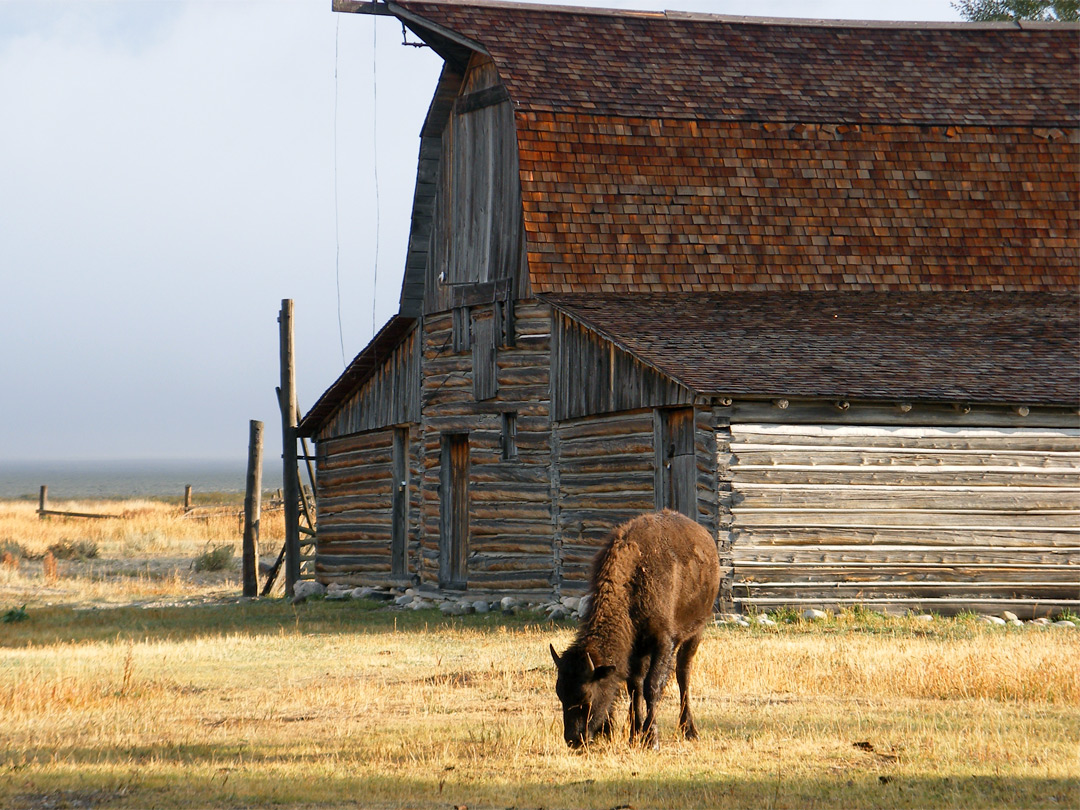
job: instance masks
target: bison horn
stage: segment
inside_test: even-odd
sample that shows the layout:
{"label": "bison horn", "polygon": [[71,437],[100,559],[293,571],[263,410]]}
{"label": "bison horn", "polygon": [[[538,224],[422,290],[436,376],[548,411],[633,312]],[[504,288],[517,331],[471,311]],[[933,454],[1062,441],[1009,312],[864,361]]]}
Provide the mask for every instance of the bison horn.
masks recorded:
{"label": "bison horn", "polygon": [[592,658],[590,654],[587,651],[585,655],[586,669],[586,674],[591,676],[594,672],[596,668]]}
{"label": "bison horn", "polygon": [[555,649],[553,645],[549,644],[549,648],[554,662],[557,667],[560,665],[560,658]]}

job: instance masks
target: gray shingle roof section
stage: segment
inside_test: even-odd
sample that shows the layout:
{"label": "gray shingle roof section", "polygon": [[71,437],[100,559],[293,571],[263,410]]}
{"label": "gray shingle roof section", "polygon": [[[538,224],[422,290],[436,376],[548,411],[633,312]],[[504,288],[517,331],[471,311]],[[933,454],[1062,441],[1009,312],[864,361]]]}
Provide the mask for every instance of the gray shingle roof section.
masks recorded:
{"label": "gray shingle roof section", "polygon": [[542,296],[560,310],[700,394],[887,400],[938,400],[1075,406],[1080,403],[1080,297],[1075,294],[1035,293],[744,293],[713,294],[621,295],[607,294]]}

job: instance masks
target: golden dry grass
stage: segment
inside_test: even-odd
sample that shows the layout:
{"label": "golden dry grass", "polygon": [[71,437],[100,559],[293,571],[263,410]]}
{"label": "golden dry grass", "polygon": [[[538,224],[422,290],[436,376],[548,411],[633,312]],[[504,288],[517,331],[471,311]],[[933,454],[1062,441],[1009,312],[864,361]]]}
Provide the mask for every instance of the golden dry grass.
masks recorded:
{"label": "golden dry grass", "polygon": [[[0,552],[7,550],[11,556],[7,565],[0,564],[0,604],[59,605],[121,604],[136,601],[171,599],[197,600],[237,593],[239,572],[233,567],[221,572],[203,573],[192,571],[192,562],[205,550],[223,545],[231,546],[239,560],[241,531],[239,508],[227,506],[199,509],[186,516],[180,506],[149,500],[71,501],[49,503],[52,510],[122,516],[117,519],[91,519],[50,516],[43,520],[36,515],[36,504],[24,501],[0,501]],[[282,543],[283,524],[280,512],[266,512],[261,528],[262,554],[275,554]],[[96,556],[83,559],[56,559],[55,575],[48,575],[48,549],[67,544],[96,548]]]}
{"label": "golden dry grass", "polygon": [[235,513],[195,522],[165,504],[66,504],[80,511],[126,510],[126,521],[38,521],[32,504],[0,504],[0,543],[11,540],[34,556],[63,540],[93,539],[100,557],[78,564],[59,559],[57,580],[45,582],[40,561],[21,559],[18,571],[0,571],[0,610],[28,602],[26,621],[0,624],[0,807],[377,807],[394,808],[837,807],[1080,807],[1080,631],[985,626],[970,620],[937,620],[931,624],[851,613],[820,624],[712,628],[696,660],[694,708],[703,739],[692,744],[677,739],[675,684],[663,704],[659,753],[631,749],[619,739],[576,754],[563,745],[548,644],[566,645],[574,629],[526,617],[478,616],[450,620],[435,612],[390,612],[362,602],[315,602],[293,607],[278,599],[237,604],[236,571],[200,579],[189,564],[206,546],[238,539]]}
{"label": "golden dry grass", "polygon": [[563,745],[547,643],[568,644],[573,629],[484,616],[451,621],[432,613],[391,614],[355,603],[317,603],[291,608],[277,600],[244,605],[158,610],[140,626],[138,609],[98,610],[93,623],[47,610],[10,629],[0,652],[0,806],[32,806],[50,796],[96,797],[108,806],[215,807],[297,806],[468,807],[1074,807],[1080,800],[1076,747],[1080,732],[1077,633],[1052,629],[1006,630],[948,621],[932,631],[899,622],[893,633],[871,633],[839,622],[827,630],[715,628],[699,654],[694,705],[704,739],[692,744],[675,739],[675,695],[668,694],[661,719],[662,749],[658,754],[629,748],[621,740],[598,745],[581,755]]}

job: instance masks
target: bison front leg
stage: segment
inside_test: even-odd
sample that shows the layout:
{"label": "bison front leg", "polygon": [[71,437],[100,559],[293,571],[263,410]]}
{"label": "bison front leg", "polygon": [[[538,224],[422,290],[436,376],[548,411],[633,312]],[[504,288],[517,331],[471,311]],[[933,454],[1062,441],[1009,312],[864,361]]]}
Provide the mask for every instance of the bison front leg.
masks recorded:
{"label": "bison front leg", "polygon": [[644,745],[655,749],[659,747],[655,725],[658,706],[668,679],[669,680],[674,661],[674,644],[671,640],[658,642],[651,659],[644,683],[644,694],[647,710],[642,732]]}
{"label": "bison front leg", "polygon": [[635,742],[642,731],[646,713],[646,706],[644,694],[644,688],[645,676],[651,660],[649,655],[636,655],[631,660],[630,674],[627,683],[627,687],[629,698],[629,739],[631,743]]}
{"label": "bison front leg", "polygon": [[691,714],[689,685],[692,661],[701,639],[700,634],[689,639],[682,644],[677,655],[676,676],[680,692],[680,713],[679,726],[686,739],[693,740],[698,739],[698,733]]}

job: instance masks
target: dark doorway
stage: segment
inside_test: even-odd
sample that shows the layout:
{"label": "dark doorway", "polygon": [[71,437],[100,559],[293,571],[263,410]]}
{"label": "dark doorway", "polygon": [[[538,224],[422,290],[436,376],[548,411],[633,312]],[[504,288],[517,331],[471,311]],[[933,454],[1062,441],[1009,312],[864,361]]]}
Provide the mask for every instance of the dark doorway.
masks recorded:
{"label": "dark doorway", "polygon": [[439,583],[442,588],[465,589],[467,585],[467,569],[469,502],[468,484],[470,460],[468,434],[444,434],[442,438],[440,496]]}
{"label": "dark doorway", "polygon": [[697,520],[696,458],[694,445],[695,417],[693,408],[657,409],[654,427],[656,466],[656,509],[668,508],[683,513],[692,519]]}

